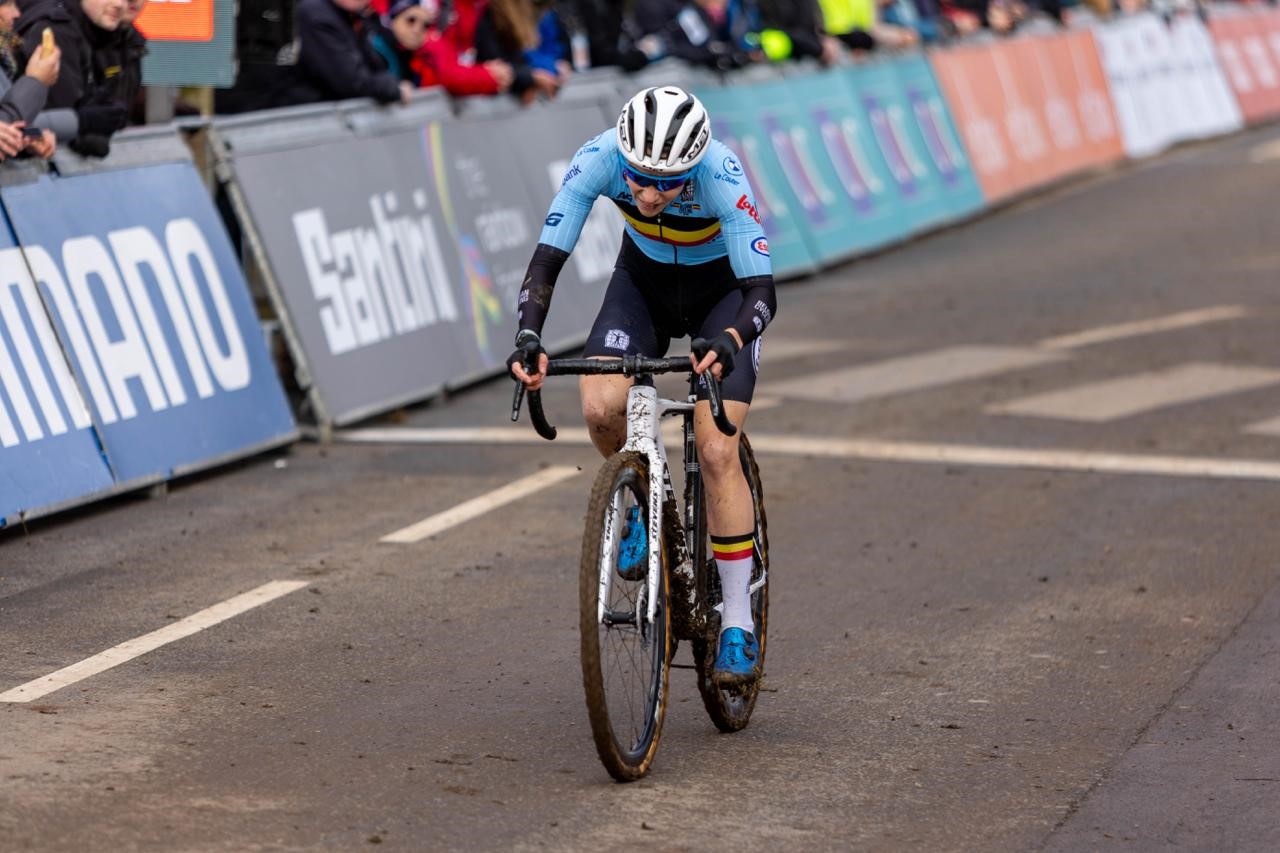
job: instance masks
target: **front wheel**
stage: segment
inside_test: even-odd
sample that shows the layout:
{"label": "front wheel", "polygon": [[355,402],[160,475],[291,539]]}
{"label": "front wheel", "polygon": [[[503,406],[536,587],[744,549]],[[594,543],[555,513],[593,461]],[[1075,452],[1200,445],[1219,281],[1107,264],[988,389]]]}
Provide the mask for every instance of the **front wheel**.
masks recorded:
{"label": "front wheel", "polygon": [[[667,699],[670,644],[666,551],[659,546],[659,577],[651,581],[646,563],[627,562],[636,550],[637,525],[641,525],[646,544],[657,532],[648,529],[649,475],[647,459],[638,453],[618,453],[605,462],[596,478],[588,506],[580,567],[580,629],[582,674],[591,729],[599,757],[610,775],[618,781],[635,781],[647,772],[657,751]],[[651,599],[657,603],[652,619],[649,614]]]}
{"label": "front wheel", "polygon": [[742,467],[752,497],[755,521],[751,605],[756,637],[759,645],[759,664],[760,678],[748,685],[731,688],[719,688],[711,679],[718,647],[720,621],[713,607],[721,602],[719,575],[714,558],[707,556],[708,549],[705,543],[705,507],[698,507],[704,534],[698,557],[701,561],[700,592],[708,615],[705,634],[691,642],[700,693],[709,716],[718,729],[724,732],[737,732],[748,724],[758,696],[764,671],[768,620],[768,594],[769,568],[767,522],[760,473],[745,433],[740,439],[739,454]]}

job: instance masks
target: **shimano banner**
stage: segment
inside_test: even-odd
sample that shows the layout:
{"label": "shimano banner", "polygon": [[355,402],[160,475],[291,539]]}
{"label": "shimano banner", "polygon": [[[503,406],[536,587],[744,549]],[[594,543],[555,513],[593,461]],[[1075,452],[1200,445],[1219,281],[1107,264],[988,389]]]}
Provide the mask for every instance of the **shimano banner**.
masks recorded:
{"label": "shimano banner", "polygon": [[113,482],[87,408],[19,248],[6,221],[0,227],[0,525],[45,507],[65,503],[111,489]]}
{"label": "shimano banner", "polygon": [[[292,440],[297,433],[236,259],[203,185],[191,164],[175,163],[39,181],[3,189],[0,194],[63,350],[84,393],[84,403],[74,398],[72,385],[60,369],[52,367],[47,342],[40,345],[42,357],[30,360],[23,370],[44,416],[44,431],[32,420],[23,425],[28,440],[39,432],[90,437],[84,407],[86,402],[117,485],[163,478]],[[6,281],[22,280],[20,271],[5,272]],[[12,283],[4,289],[11,298],[16,289]],[[18,351],[33,349],[17,340]]]}

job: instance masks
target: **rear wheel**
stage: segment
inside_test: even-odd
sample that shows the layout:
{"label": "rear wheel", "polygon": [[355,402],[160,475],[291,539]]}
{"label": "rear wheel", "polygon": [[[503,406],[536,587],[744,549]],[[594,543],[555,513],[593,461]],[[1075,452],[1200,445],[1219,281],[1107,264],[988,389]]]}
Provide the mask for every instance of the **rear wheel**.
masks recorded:
{"label": "rear wheel", "polygon": [[696,557],[700,562],[700,590],[707,614],[705,634],[692,642],[694,660],[698,678],[698,686],[706,709],[714,724],[723,732],[733,732],[743,729],[749,721],[757,700],[764,671],[768,620],[768,546],[767,527],[761,479],[749,442],[745,434],[740,439],[739,457],[753,500],[755,520],[755,554],[751,581],[752,589],[751,604],[756,637],[759,645],[759,669],[761,677],[749,685],[723,689],[712,683],[711,676],[718,648],[720,620],[717,612],[712,609],[721,602],[719,573],[705,541],[705,507],[699,507],[704,541]]}
{"label": "rear wheel", "polygon": [[[642,454],[618,453],[605,462],[597,476],[588,506],[580,568],[580,625],[582,674],[589,717],[597,752],[606,769],[617,781],[633,781],[647,773],[658,747],[667,698],[670,639],[665,548],[659,547],[659,576],[655,585],[649,583],[648,571],[641,569],[631,581],[617,570],[623,531],[629,512],[645,528],[646,542],[659,533],[648,529],[648,462]],[[656,590],[656,612],[651,620],[648,615],[651,590]]]}

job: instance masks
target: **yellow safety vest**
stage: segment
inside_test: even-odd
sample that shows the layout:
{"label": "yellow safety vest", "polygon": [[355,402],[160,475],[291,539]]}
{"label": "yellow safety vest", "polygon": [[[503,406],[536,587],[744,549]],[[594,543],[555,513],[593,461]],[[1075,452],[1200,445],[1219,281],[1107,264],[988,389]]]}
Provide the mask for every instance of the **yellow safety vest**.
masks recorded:
{"label": "yellow safety vest", "polygon": [[855,30],[869,31],[874,26],[876,19],[875,0],[820,0],[820,5],[823,13],[826,31],[835,35],[843,35]]}

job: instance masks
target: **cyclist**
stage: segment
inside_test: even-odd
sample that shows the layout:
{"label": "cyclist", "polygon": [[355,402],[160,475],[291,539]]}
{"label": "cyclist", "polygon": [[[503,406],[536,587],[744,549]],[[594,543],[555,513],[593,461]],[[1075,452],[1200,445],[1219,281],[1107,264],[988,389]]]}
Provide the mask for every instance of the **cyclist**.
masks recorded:
{"label": "cyclist", "polygon": [[[548,360],[539,340],[557,277],[574,247],[597,196],[608,197],[620,210],[626,223],[621,252],[584,350],[590,358],[664,355],[672,337],[703,337],[711,344],[700,360],[691,356],[698,376],[709,370],[721,381],[726,413],[740,429],[746,418],[759,366],[760,335],[775,313],[776,301],[768,246],[745,172],[733,151],[711,137],[710,119],[700,100],[675,86],[641,90],[622,109],[616,128],[597,135],[578,150],[550,207],[519,296],[517,350],[507,362],[512,373],[532,391],[541,388]],[[755,522],[751,496],[739,463],[738,440],[717,430],[702,390],[695,411],[695,432],[707,496],[708,525],[722,586],[723,604],[718,652],[712,678],[720,686],[748,684],[759,676],[759,653],[749,596]],[[583,376],[580,383],[583,413],[594,445],[606,457],[620,450],[626,438],[626,399],[632,378],[617,376]],[[631,580],[643,575],[647,549],[637,507],[631,509],[624,527],[619,573]],[[528,373],[521,362],[529,348],[537,354],[536,372]]]}

